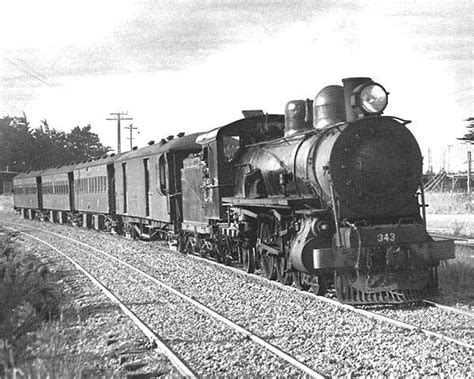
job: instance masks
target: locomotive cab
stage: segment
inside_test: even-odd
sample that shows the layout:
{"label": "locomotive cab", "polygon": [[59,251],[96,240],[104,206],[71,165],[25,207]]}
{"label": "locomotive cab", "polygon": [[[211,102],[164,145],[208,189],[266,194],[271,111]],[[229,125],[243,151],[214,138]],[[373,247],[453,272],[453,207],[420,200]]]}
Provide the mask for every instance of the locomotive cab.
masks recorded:
{"label": "locomotive cab", "polygon": [[192,224],[203,222],[207,224],[221,220],[227,220],[227,209],[222,203],[222,199],[233,195],[236,175],[237,170],[242,167],[239,162],[247,146],[262,143],[269,140],[273,140],[283,135],[283,117],[279,115],[264,115],[263,112],[259,113],[244,111],[245,118],[230,124],[203,134],[195,141],[203,147],[201,152],[185,159],[182,172],[185,201],[192,203],[198,202],[198,208],[185,209],[183,216],[184,220],[183,229],[190,231],[196,230],[197,226]]}

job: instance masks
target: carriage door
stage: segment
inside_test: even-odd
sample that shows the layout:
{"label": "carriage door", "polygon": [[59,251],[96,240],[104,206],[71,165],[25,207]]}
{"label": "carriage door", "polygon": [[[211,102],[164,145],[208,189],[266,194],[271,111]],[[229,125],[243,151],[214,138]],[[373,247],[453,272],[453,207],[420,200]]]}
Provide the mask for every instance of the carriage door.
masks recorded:
{"label": "carriage door", "polygon": [[38,209],[42,210],[43,209],[42,192],[42,179],[39,175],[38,177],[36,177],[37,196],[38,202]]}
{"label": "carriage door", "polygon": [[108,193],[109,213],[111,214],[115,214],[116,210],[115,186],[115,169],[113,164],[109,164],[108,166],[107,164],[107,181]]}
{"label": "carriage door", "polygon": [[73,211],[75,210],[75,205],[74,178],[73,172],[69,172],[68,175],[69,192],[69,196],[70,210]]}
{"label": "carriage door", "polygon": [[122,163],[122,175],[123,179],[122,183],[123,189],[123,213],[127,214],[127,165],[126,163]]}
{"label": "carriage door", "polygon": [[145,213],[146,217],[150,216],[150,200],[151,194],[150,189],[150,185],[149,164],[149,159],[145,159],[143,160],[144,168],[144,178],[145,184],[144,188],[145,192]]}

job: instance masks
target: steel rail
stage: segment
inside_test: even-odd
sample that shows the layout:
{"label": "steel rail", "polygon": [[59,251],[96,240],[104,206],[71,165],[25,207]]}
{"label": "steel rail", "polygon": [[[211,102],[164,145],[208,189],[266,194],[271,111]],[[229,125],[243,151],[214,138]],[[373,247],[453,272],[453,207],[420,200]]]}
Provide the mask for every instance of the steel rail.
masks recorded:
{"label": "steel rail", "polygon": [[94,277],[80,264],[63,252],[47,242],[28,233],[20,231],[18,232],[47,246],[61,255],[71,263],[99,288],[110,300],[118,305],[121,309],[137,326],[148,338],[156,344],[158,350],[164,354],[178,371],[182,375],[189,378],[197,378],[197,375],[189,368],[187,364],[183,361],[168,347],[166,343],[162,340],[122,302],[98,280]]}
{"label": "steel rail", "polygon": [[473,318],[474,318],[474,312],[472,312],[465,310],[441,304],[428,300],[422,300],[422,302],[427,304],[428,305],[432,306],[451,312],[456,313],[467,316]]}
{"label": "steel rail", "polygon": [[292,291],[296,291],[308,297],[314,298],[337,307],[343,308],[353,312],[361,314],[367,317],[395,325],[401,328],[417,331],[427,335],[442,339],[448,342],[453,343],[472,350],[474,349],[474,345],[453,338],[442,334],[418,327],[417,326],[384,316],[362,309],[331,299],[292,287],[276,282],[255,274],[249,274],[242,270],[237,268],[228,266],[196,256],[189,255],[194,259],[209,263],[219,267],[224,267],[229,270],[264,281],[284,290]]}
{"label": "steel rail", "polygon": [[359,313],[373,319],[379,320],[385,322],[395,325],[399,327],[411,330],[418,331],[426,335],[435,337],[458,345],[469,349],[474,350],[474,345],[453,338],[445,335],[422,328],[385,316],[380,315],[376,313],[361,309],[348,304],[344,304],[332,299],[331,299],[308,292],[306,292],[305,295],[316,298],[327,303],[343,308],[347,309],[354,312]]}
{"label": "steel rail", "polygon": [[[272,281],[260,276],[246,273],[239,269],[219,264],[219,263],[195,256],[190,255],[192,258],[213,264],[219,267],[224,267],[248,276],[251,276],[268,282],[277,287],[287,290],[292,290],[300,292],[305,296],[315,298],[323,302],[358,313],[370,318],[389,323],[404,329],[418,331],[426,335],[432,336],[461,346],[469,349],[474,350],[474,345],[453,338],[442,334],[425,329],[394,319],[372,312],[355,307],[351,305],[338,302],[338,301],[314,294],[310,292],[301,291],[293,287],[286,286],[274,281]],[[71,239],[76,242],[99,252],[102,251],[78,241]],[[37,229],[69,239],[69,237],[64,236],[39,228],[33,228]],[[204,306],[193,299],[189,298],[192,302],[195,302]],[[135,270],[139,270],[131,266],[129,267]],[[121,261],[117,258],[111,256],[112,258]],[[153,281],[157,279],[149,277]],[[144,273],[145,277],[150,275]],[[102,252],[104,254],[109,255],[108,253]],[[122,262],[126,265],[129,263]],[[168,286],[163,283],[163,286]],[[275,346],[270,344],[268,345]]]}
{"label": "steel rail", "polygon": [[114,256],[82,242],[66,236],[46,230],[41,228],[37,228],[18,223],[10,222],[12,224],[24,226],[39,230],[71,241],[104,255],[120,263],[145,277],[154,283],[185,300],[235,330],[254,342],[265,348],[310,376],[319,379],[327,378],[327,376],[316,371],[280,349],[276,346],[266,341],[210,308],[196,300],[175,289],[145,272]]}

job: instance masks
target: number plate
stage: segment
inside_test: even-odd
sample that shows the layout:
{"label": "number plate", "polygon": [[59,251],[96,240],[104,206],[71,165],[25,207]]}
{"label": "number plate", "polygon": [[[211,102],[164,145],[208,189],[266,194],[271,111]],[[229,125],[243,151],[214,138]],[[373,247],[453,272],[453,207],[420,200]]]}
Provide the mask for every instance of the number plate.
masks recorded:
{"label": "number plate", "polygon": [[387,243],[396,242],[396,234],[392,232],[388,232],[390,233],[378,233],[376,238],[378,243]]}

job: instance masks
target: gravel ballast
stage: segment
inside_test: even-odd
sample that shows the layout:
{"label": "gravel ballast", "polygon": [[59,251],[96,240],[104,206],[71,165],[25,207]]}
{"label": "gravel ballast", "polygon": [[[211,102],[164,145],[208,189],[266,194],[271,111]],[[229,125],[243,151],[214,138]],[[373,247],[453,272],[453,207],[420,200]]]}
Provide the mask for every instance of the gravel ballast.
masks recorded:
{"label": "gravel ballast", "polygon": [[159,376],[167,374],[174,375],[178,374],[165,357],[152,349],[148,340],[141,332],[122,312],[116,304],[109,299],[67,260],[54,253],[50,248],[19,234],[15,240],[39,258],[48,262],[49,271],[61,296],[61,311],[59,320],[47,322],[38,330],[30,334],[30,342],[26,348],[29,360],[21,363],[20,370],[26,375],[37,377],[123,377],[136,373],[138,365],[142,374]]}
{"label": "gravel ballast", "polygon": [[[51,230],[78,239],[123,259],[201,302],[303,361],[308,365],[329,375],[441,375],[469,377],[472,373],[472,355],[471,350],[414,331],[410,331],[370,319],[307,297],[304,293],[276,287],[265,281],[234,272],[161,248],[157,244],[128,240],[103,233],[34,222],[23,222],[36,227],[47,227]],[[442,311],[424,307],[414,313],[397,311],[396,317],[412,317],[425,327],[452,329],[447,324],[451,316]],[[278,372],[275,366],[266,366],[271,357],[262,355],[262,362],[249,367],[247,371],[237,372],[250,374]],[[229,373],[229,371],[217,371],[229,362],[223,360],[220,367],[212,367],[209,372],[215,374]],[[467,341],[472,341],[472,329],[459,335]],[[157,305],[150,306],[148,312],[156,312]],[[259,367],[263,364],[261,371],[253,371],[255,366]]]}

